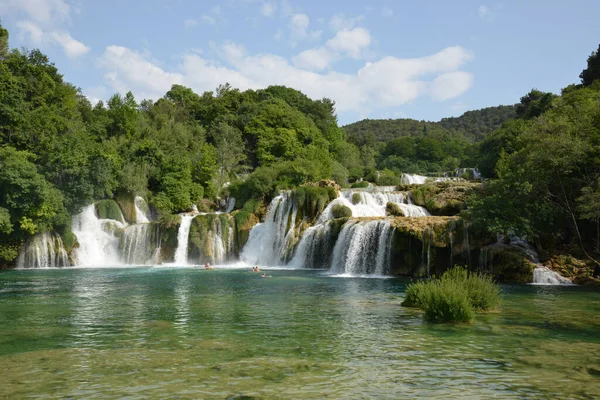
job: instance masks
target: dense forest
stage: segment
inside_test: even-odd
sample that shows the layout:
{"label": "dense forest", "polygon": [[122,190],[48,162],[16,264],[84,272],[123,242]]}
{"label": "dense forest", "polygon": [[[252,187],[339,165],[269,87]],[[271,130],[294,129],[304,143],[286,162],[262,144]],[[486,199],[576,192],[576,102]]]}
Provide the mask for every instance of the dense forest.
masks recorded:
{"label": "dense forest", "polygon": [[73,242],[70,217],[92,202],[127,195],[142,195],[159,216],[187,211],[195,204],[214,209],[218,197],[235,196],[237,209],[249,202],[267,201],[280,190],[323,179],[333,179],[343,187],[360,178],[384,185],[399,184],[401,172],[438,174],[461,167],[477,166],[490,181],[471,199],[465,216],[482,229],[498,233],[515,232],[545,245],[574,242],[592,259],[599,246],[600,194],[600,89],[598,53],[592,53],[581,76],[582,84],[566,87],[560,96],[533,90],[516,105],[486,108],[435,123],[411,120],[363,121],[339,128],[333,99],[313,100],[295,89],[274,85],[265,89],[241,91],[224,83],[213,92],[198,93],[176,84],[158,101],[135,99],[132,93],[116,94],[106,101],[92,105],[77,87],[65,81],[51,61],[38,50],[8,49],[8,31],[0,28],[0,206],[0,265],[13,263],[23,242],[38,232],[57,231],[66,243]]}

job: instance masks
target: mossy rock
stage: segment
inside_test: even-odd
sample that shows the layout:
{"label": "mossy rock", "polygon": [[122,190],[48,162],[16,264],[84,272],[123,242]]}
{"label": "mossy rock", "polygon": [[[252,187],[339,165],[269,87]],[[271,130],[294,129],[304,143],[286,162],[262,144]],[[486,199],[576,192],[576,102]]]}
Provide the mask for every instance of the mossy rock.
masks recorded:
{"label": "mossy rock", "polygon": [[[225,250],[225,259],[232,255],[229,251],[228,245],[232,238],[234,246],[231,250],[235,252],[235,218],[227,214],[207,214],[197,216],[193,219],[190,227],[188,247],[189,256],[190,260],[196,261],[199,263],[209,262],[214,263],[218,261],[214,252],[214,241],[217,240],[216,236],[220,231],[220,239]],[[231,239],[228,235],[234,235]]]}
{"label": "mossy rock", "polygon": [[296,224],[303,219],[307,219],[312,222],[316,219],[318,215],[322,212],[329,203],[331,201],[337,197],[336,186],[318,186],[318,184],[307,184],[298,187],[292,191],[292,197],[297,206],[298,212]]}
{"label": "mossy rock", "polygon": [[124,223],[123,215],[119,206],[114,200],[106,199],[108,200],[102,200],[95,203],[95,208],[98,218],[103,219],[110,219],[118,221]]}
{"label": "mossy rock", "polygon": [[77,237],[72,231],[70,228],[64,230],[61,235],[62,241],[63,241],[63,245],[68,254],[70,254],[74,248],[80,247],[78,242]]}
{"label": "mossy rock", "polygon": [[501,282],[530,283],[533,281],[533,272],[535,265],[530,261],[529,257],[522,249],[512,246],[501,244],[494,244],[481,249],[480,259],[482,263],[481,267],[484,271],[493,275]]}
{"label": "mossy rock", "polygon": [[362,181],[360,182],[356,182],[352,183],[350,187],[353,188],[366,188],[370,185],[368,181]]}
{"label": "mossy rock", "polygon": [[352,204],[356,205],[360,203],[362,199],[361,193],[353,193],[352,196],[351,200]]}
{"label": "mossy rock", "polygon": [[398,217],[404,217],[405,215],[402,209],[398,204],[390,202],[389,201],[386,205],[386,215]]}
{"label": "mossy rock", "polygon": [[158,239],[161,243],[160,258],[159,262],[173,262],[176,249],[178,245],[178,233],[181,220],[181,216],[176,214],[162,214],[158,222],[151,223],[152,229],[158,229]]}
{"label": "mossy rock", "polygon": [[136,217],[135,204],[134,199],[135,195],[128,193],[117,193],[115,196],[115,200],[118,205],[121,209],[122,215],[127,223],[131,224],[135,224],[137,219]]}
{"label": "mossy rock", "polygon": [[230,215],[234,216],[237,235],[237,241],[238,251],[241,250],[248,240],[250,232],[253,227],[260,222],[259,218],[253,213],[243,210],[236,210]]}
{"label": "mossy rock", "polygon": [[473,192],[481,187],[481,183],[469,182],[459,182],[452,181],[448,182],[435,182],[419,186],[411,190],[411,198],[415,204],[426,208],[432,215],[441,216],[452,216],[457,214],[466,207],[466,202]]}
{"label": "mossy rock", "polygon": [[348,218],[352,217],[352,210],[348,207],[342,204],[335,204],[331,209],[333,217],[336,219],[341,218]]}
{"label": "mossy rock", "polygon": [[208,199],[202,199],[197,205],[198,211],[204,213],[209,213],[214,212],[218,210],[218,205],[214,202]]}

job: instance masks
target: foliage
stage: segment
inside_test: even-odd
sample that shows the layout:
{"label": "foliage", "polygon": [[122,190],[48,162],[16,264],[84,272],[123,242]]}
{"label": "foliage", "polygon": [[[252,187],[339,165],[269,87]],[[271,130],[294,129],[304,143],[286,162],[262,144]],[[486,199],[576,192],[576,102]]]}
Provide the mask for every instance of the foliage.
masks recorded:
{"label": "foliage", "polygon": [[587,60],[587,68],[583,70],[579,76],[583,85],[586,86],[591,86],[595,80],[600,79],[600,44],[597,50],[591,53]]}
{"label": "foliage", "polygon": [[473,273],[469,273],[466,269],[457,266],[445,272],[441,278],[413,283],[407,287],[405,299],[402,304],[403,306],[420,308],[424,310],[426,319],[435,322],[468,322],[474,317],[474,310],[488,310],[497,306],[500,300],[500,288],[495,284],[490,276]]}
{"label": "foliage", "polygon": [[104,219],[112,219],[117,221],[124,222],[122,214],[120,209],[117,203],[113,200],[102,200],[95,203],[96,212],[99,218]]}
{"label": "foliage", "polygon": [[538,117],[543,114],[551,108],[552,108],[552,102],[557,96],[548,92],[542,92],[536,89],[532,89],[526,96],[521,97],[520,102],[517,106],[516,111],[516,117],[523,119],[532,119]]}
{"label": "foliage", "polygon": [[398,204],[390,202],[386,202],[386,215],[397,216],[405,216],[403,211],[401,207]]}
{"label": "foliage", "polygon": [[351,188],[365,188],[369,187],[369,182],[367,181],[361,181],[359,182],[353,182],[355,183],[351,184]]}
{"label": "foliage", "polygon": [[332,208],[332,214],[334,218],[347,218],[352,217],[352,210],[348,207],[342,204],[335,204]]}

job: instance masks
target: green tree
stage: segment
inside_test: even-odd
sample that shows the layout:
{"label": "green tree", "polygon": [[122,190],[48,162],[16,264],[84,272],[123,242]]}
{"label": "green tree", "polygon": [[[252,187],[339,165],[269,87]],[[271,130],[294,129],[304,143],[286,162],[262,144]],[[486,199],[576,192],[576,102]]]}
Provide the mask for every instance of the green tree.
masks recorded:
{"label": "green tree", "polygon": [[600,79],[600,44],[597,50],[591,53],[587,60],[587,68],[583,70],[579,76],[583,85],[586,86],[591,86],[594,81]]}

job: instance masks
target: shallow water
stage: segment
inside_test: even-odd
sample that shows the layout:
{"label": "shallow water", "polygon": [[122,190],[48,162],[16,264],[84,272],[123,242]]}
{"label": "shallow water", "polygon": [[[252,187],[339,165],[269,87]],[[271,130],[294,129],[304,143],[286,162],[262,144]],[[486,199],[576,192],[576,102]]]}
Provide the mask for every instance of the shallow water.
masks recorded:
{"label": "shallow water", "polygon": [[600,396],[600,293],[581,287],[503,286],[503,303],[498,311],[478,315],[473,324],[439,325],[424,322],[420,311],[401,307],[406,281],[395,279],[370,279],[331,277],[318,271],[274,270],[267,272],[274,277],[262,280],[260,274],[232,269],[209,271],[191,268],[137,268],[28,270],[0,272],[0,398],[233,398],[395,398],[592,398]]}

